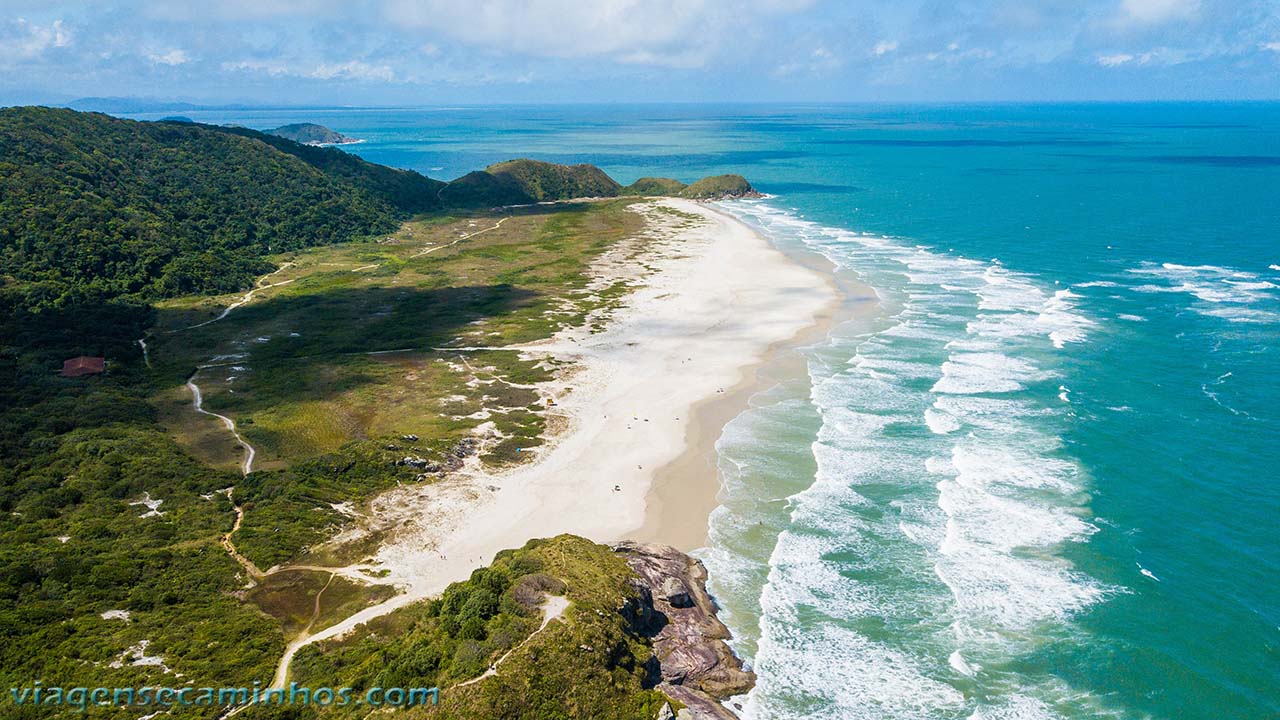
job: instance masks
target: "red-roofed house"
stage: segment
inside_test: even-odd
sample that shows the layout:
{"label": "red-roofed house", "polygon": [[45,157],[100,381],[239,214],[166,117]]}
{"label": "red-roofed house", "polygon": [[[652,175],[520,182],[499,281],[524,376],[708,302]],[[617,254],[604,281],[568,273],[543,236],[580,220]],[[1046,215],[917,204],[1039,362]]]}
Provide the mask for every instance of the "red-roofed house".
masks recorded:
{"label": "red-roofed house", "polygon": [[60,375],[64,377],[78,377],[86,375],[99,374],[105,371],[105,359],[102,357],[79,356],[65,361],[62,369]]}

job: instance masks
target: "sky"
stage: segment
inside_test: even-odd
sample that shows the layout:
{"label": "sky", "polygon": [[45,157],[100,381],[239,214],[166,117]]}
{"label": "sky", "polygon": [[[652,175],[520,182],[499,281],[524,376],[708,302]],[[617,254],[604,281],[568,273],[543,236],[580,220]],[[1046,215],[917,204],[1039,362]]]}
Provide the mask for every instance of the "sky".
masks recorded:
{"label": "sky", "polygon": [[1239,99],[1280,99],[1280,0],[518,0],[103,0],[95,3],[54,0],[0,0],[0,104],[59,103],[86,96],[134,97],[207,103],[428,106],[455,103],[1021,101]]}

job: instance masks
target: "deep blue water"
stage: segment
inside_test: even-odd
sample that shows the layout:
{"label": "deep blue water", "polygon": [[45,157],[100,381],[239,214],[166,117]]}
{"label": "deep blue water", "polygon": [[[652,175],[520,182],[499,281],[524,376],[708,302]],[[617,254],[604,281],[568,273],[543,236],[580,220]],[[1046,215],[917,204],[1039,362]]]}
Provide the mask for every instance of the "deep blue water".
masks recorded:
{"label": "deep blue water", "polygon": [[848,324],[805,354],[810,374],[763,392],[721,438],[724,507],[713,517],[712,547],[703,553],[742,650],[762,674],[747,713],[756,718],[1280,717],[1280,229],[1280,104],[540,107],[188,113],[197,120],[263,127],[313,120],[368,142],[347,149],[368,159],[447,179],[513,156],[598,164],[623,183],[648,174],[691,180],[710,173],[739,172],[774,198],[725,206],[785,247],[818,251],[878,291],[880,313]]}

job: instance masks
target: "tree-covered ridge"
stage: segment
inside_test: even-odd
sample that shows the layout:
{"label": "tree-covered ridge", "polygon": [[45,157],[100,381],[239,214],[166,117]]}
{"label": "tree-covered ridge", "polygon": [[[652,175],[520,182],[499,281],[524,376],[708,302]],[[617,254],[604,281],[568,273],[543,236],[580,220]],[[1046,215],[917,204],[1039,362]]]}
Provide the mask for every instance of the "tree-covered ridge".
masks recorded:
{"label": "tree-covered ridge", "polygon": [[623,195],[678,197],[699,200],[714,200],[760,196],[743,176],[734,174],[705,177],[689,185],[674,179],[658,177],[644,177],[621,189]]}
{"label": "tree-covered ridge", "polygon": [[432,208],[439,183],[414,173],[376,166],[336,150],[311,148],[255,132],[184,123],[145,123],[59,109],[27,107],[0,110],[0,275],[21,282],[22,303],[28,311],[93,298],[156,298],[191,293],[227,292],[248,285],[252,277],[268,269],[262,255],[393,231],[406,214]]}
{"label": "tree-covered ridge", "polygon": [[355,140],[324,126],[312,123],[295,123],[285,125],[265,131],[269,134],[284,138],[296,142],[306,144],[335,144],[355,142]]}
{"label": "tree-covered ridge", "polygon": [[619,195],[621,186],[598,167],[589,164],[563,165],[527,159],[518,159],[495,164],[486,168],[487,174],[508,179],[533,201],[546,201],[593,197],[613,197]]}
{"label": "tree-covered ridge", "polygon": [[705,199],[750,194],[753,189],[740,175],[709,178],[687,186],[675,180],[647,179],[625,189],[596,166],[562,165],[525,159],[500,163],[445,184],[414,172],[377,165],[336,149],[316,147],[250,129],[181,122],[139,122],[63,109],[27,107],[0,109],[0,277],[20,282],[19,297],[7,301],[28,311],[122,298],[143,300],[194,293],[222,293],[246,287],[251,278],[268,270],[263,255],[390,232],[408,215],[450,208],[477,208],[625,194],[665,194]]}

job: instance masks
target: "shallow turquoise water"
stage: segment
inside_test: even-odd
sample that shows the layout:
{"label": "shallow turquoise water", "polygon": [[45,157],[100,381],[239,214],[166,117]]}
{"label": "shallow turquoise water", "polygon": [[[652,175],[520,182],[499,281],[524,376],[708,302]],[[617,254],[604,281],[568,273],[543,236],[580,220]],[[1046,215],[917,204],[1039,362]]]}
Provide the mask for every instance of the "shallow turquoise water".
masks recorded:
{"label": "shallow turquoise water", "polygon": [[369,141],[348,149],[371,160],[449,178],[515,155],[600,165],[624,183],[646,174],[691,179],[708,173],[741,172],[774,198],[724,206],[784,245],[818,251],[877,289],[882,313],[847,325],[804,353],[810,373],[760,393],[720,439],[724,505],[713,518],[712,546],[703,553],[740,647],[762,676],[745,707],[753,718],[1259,718],[1280,716],[1280,251],[1280,105],[1260,104],[838,107],[585,107],[193,113],[196,120],[263,126],[316,121]]}

